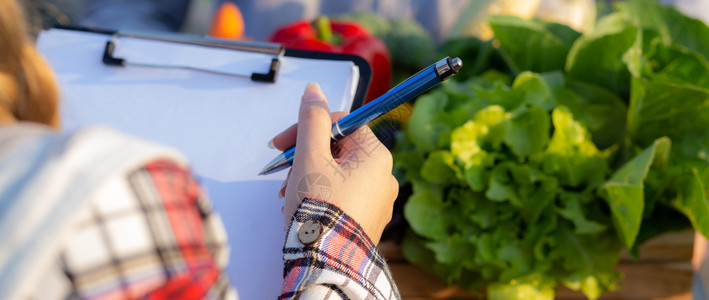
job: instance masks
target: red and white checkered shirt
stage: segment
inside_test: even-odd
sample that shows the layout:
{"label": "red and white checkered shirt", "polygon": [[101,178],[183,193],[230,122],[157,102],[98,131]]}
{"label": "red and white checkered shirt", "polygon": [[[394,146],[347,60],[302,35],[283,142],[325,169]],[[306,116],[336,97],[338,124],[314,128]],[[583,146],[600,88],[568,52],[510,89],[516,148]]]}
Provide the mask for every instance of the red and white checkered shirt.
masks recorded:
{"label": "red and white checkered shirt", "polygon": [[70,239],[66,242],[56,263],[45,275],[34,298],[39,299],[66,298],[97,299],[132,299],[136,298],[159,299],[236,299],[223,270],[227,260],[226,234],[219,218],[214,213],[198,184],[187,169],[168,160],[156,160],[131,173],[125,178],[113,177],[94,195],[87,206],[79,214]]}
{"label": "red and white checkered shirt", "polygon": [[[279,299],[400,299],[399,293],[394,282],[390,271],[382,255],[357,223],[337,207],[327,202],[306,198],[297,210],[287,235],[284,250],[285,265],[283,290]],[[317,240],[309,244],[304,244],[298,236],[303,224],[315,221],[322,226],[322,232]]]}
{"label": "red and white checkered shirt", "polygon": [[[0,164],[0,173],[16,174],[0,184],[11,189],[2,192],[22,191],[17,197],[55,207],[53,222],[63,227],[50,244],[32,238],[42,236],[44,222],[36,223],[34,234],[24,234],[12,229],[12,219],[0,224],[0,232],[13,233],[12,237],[3,237],[3,242],[19,240],[16,247],[0,246],[0,280],[0,284],[18,282],[30,287],[14,295],[32,299],[237,299],[236,291],[230,285],[225,272],[229,249],[223,224],[187,167],[175,155],[147,144],[136,143],[132,139],[106,129],[90,130],[73,137],[61,137],[48,130],[31,126],[20,126],[12,130],[0,131]],[[397,299],[399,295],[384,259],[357,223],[332,204],[307,198],[297,211],[287,235],[284,250],[284,283],[280,298],[325,299]],[[57,174],[82,178],[64,183],[65,190],[73,193],[85,191],[89,199],[70,205],[70,213],[59,211],[64,208],[61,202],[41,201],[32,195],[38,189],[62,180]],[[158,157],[124,171],[111,170],[113,163],[99,164],[105,160],[132,160],[128,149],[134,146],[137,152],[154,151],[144,157]],[[298,238],[298,230],[308,220],[322,224],[322,233],[316,241],[305,246]],[[13,280],[13,263],[4,258],[20,257],[25,270],[40,270]],[[43,187],[38,187],[17,174],[52,174]],[[39,165],[56,164],[57,160],[66,163],[46,172],[36,172]],[[11,198],[0,201],[11,201],[10,211],[21,212],[25,200],[12,202]],[[95,190],[77,186],[76,181],[91,187],[93,177],[100,183]],[[105,169],[101,176],[82,171],[93,167]],[[52,219],[52,212],[33,211],[28,216],[42,215]],[[17,157],[27,157],[27,153],[37,162],[19,163]],[[41,251],[30,246],[39,243],[56,250]],[[39,194],[56,195],[48,190],[40,190]],[[65,216],[71,216],[69,221],[59,221]],[[23,249],[33,249],[34,257]],[[45,262],[28,264],[40,258]]]}
{"label": "red and white checkered shirt", "polygon": [[[67,243],[55,266],[48,271],[36,294],[35,299],[63,298],[102,299],[236,299],[223,270],[226,266],[228,248],[224,228],[199,186],[188,170],[168,160],[157,160],[132,173],[124,180],[117,178],[105,186],[93,199],[76,224],[74,236]],[[359,225],[334,205],[313,199],[306,199],[297,212],[287,237],[284,252],[285,265],[283,290],[280,299],[399,299],[399,295],[384,259]],[[297,238],[299,226],[308,220],[318,220],[325,228],[319,240],[311,245],[303,245]]]}

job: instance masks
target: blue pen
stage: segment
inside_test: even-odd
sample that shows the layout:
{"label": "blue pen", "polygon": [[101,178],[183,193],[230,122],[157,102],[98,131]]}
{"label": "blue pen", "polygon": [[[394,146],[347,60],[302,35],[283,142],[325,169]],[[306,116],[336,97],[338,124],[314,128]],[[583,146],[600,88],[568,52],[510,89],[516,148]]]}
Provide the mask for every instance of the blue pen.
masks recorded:
{"label": "blue pen", "polygon": [[[454,58],[446,57],[432,65],[423,69],[396,86],[381,96],[344,117],[332,125],[331,134],[332,141],[335,142],[402,104],[414,98],[434,86],[456,74],[462,66],[462,61],[458,58]],[[295,145],[271,161],[258,175],[263,175],[273,173],[287,168],[292,165],[295,152]]]}

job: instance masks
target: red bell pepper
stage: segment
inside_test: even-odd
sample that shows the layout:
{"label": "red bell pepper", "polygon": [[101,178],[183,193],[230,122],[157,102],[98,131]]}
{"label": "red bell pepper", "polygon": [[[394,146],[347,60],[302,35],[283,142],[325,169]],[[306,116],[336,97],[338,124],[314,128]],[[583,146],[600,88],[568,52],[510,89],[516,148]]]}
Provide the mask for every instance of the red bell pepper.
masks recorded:
{"label": "red bell pepper", "polygon": [[373,72],[371,84],[364,103],[366,103],[385,93],[389,88],[391,81],[391,61],[389,52],[384,42],[369,33],[367,29],[357,23],[351,22],[330,21],[325,17],[320,17],[313,23],[303,20],[292,23],[278,29],[270,36],[269,41],[279,43],[288,48],[350,54],[361,56],[371,65]]}

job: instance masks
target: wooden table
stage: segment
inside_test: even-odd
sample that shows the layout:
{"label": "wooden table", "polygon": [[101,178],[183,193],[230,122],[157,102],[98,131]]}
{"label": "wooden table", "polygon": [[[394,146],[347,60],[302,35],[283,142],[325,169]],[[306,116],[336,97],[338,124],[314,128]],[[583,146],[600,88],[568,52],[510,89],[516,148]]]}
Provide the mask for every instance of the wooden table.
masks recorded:
{"label": "wooden table", "polygon": [[[624,274],[624,278],[619,281],[620,290],[605,293],[601,299],[644,299],[691,300],[691,281],[692,277],[691,260],[693,245],[694,231],[688,230],[663,235],[648,242],[640,248],[640,257],[639,261],[633,261],[626,253],[622,254],[618,270]],[[403,298],[412,300],[435,299],[476,299],[470,292],[458,287],[448,287],[441,280],[418,267],[410,264],[404,259],[399,246],[392,242],[382,242],[379,247],[382,252],[387,259]],[[562,287],[556,292],[556,299],[586,299],[582,293],[570,290]]]}

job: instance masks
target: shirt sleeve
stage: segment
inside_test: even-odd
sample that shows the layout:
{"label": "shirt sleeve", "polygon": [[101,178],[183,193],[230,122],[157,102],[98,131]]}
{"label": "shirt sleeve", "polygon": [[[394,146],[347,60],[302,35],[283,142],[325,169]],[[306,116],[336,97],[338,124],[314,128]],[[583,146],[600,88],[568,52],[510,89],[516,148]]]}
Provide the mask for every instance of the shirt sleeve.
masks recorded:
{"label": "shirt sleeve", "polygon": [[228,248],[225,231],[219,216],[213,212],[209,200],[187,168],[169,160],[158,160],[149,163],[129,174],[115,177],[106,184],[92,197],[89,207],[82,213],[73,235],[62,254],[58,266],[70,283],[70,298],[215,299],[236,299],[236,292],[230,285],[224,270],[228,259]]}
{"label": "shirt sleeve", "polygon": [[305,299],[400,299],[400,295],[384,258],[357,222],[351,218],[336,206],[324,201],[306,198],[295,213],[292,224],[288,230],[284,247],[284,280],[280,299],[300,298]]}

